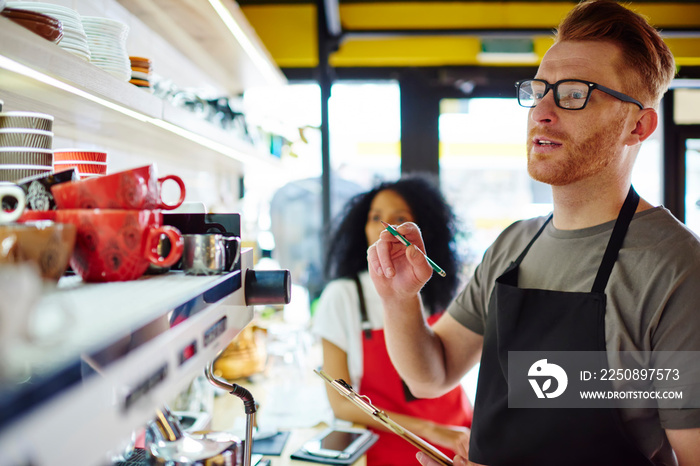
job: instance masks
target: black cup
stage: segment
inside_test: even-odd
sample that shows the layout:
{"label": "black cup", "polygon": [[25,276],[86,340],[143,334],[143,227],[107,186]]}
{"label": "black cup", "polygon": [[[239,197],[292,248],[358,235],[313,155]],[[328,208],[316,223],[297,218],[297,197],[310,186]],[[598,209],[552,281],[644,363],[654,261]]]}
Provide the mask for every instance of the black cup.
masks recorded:
{"label": "black cup", "polygon": [[78,180],[78,174],[74,167],[68,170],[57,172],[52,172],[32,176],[21,179],[14,182],[24,190],[26,198],[26,209],[44,211],[56,209],[55,201],[51,191],[51,187],[57,184]]}

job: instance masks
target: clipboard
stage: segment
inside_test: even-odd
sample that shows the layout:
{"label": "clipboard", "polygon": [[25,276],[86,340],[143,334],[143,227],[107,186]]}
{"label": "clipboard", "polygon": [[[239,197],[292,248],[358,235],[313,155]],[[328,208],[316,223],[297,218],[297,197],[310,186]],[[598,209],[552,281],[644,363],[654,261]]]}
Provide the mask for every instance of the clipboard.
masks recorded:
{"label": "clipboard", "polygon": [[314,372],[322,378],[342,395],[365,412],[378,421],[392,432],[398,435],[415,447],[422,451],[435,461],[444,466],[453,466],[452,460],[435,447],[390,419],[386,413],[372,405],[370,399],[355,392],[351,385],[350,385],[342,379],[333,379],[326,373],[322,370],[314,370]]}

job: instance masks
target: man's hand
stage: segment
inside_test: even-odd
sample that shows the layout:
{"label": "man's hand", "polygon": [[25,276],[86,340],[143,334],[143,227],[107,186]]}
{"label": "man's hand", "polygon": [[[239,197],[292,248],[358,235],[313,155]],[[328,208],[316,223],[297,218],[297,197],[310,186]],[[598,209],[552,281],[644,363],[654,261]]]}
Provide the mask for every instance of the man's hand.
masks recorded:
{"label": "man's hand", "polygon": [[449,449],[456,452],[464,449],[462,445],[469,445],[470,429],[463,426],[448,425],[426,422],[428,426],[423,433],[418,434],[433,445],[438,445]]}
{"label": "man's hand", "polygon": [[402,301],[415,298],[423,286],[430,278],[433,272],[425,257],[417,248],[424,249],[423,241],[418,227],[413,223],[407,222],[395,228],[413,245],[407,247],[389,232],[385,230],[381,234],[379,240],[369,247],[367,254],[370,275],[379,294],[384,299]]}
{"label": "man's hand", "polygon": [[[469,462],[468,457],[469,440],[468,435],[462,438],[464,440],[457,445],[456,454],[453,460],[453,466],[467,466],[471,465],[474,466],[475,464]],[[431,458],[426,454],[422,452],[417,452],[416,457],[422,466],[442,466],[441,464]]]}

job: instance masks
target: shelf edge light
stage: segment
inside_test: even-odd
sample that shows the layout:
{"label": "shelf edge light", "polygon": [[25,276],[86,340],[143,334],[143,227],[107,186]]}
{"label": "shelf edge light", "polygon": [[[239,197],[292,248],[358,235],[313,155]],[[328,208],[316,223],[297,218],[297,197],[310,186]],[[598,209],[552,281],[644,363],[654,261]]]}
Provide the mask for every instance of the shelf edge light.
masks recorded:
{"label": "shelf edge light", "polygon": [[259,158],[248,158],[244,155],[241,155],[239,151],[205,137],[163,120],[155,119],[149,122],[163,129],[187,139],[200,145],[227,156],[244,164],[259,163],[263,164],[267,161],[263,157]]}
{"label": "shelf edge light", "polygon": [[270,82],[281,83],[282,79],[278,70],[272,65],[270,61],[251,40],[236,21],[227,7],[223,4],[221,0],[209,0],[209,2],[225,25],[236,39],[247,54],[257,65],[261,72],[266,75]]}
{"label": "shelf edge light", "polygon": [[47,75],[20,63],[0,55],[0,67],[5,69],[22,75],[51,86],[73,94],[136,119],[145,122],[149,122],[152,118],[128,108],[99,97],[89,93],[69,84]]}

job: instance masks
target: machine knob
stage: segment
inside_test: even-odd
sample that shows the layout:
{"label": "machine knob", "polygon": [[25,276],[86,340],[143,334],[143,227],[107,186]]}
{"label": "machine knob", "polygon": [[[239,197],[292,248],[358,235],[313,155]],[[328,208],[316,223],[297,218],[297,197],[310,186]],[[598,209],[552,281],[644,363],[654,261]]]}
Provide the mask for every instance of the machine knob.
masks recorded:
{"label": "machine knob", "polygon": [[244,288],[246,305],[274,305],[289,304],[291,297],[291,275],[289,270],[259,270],[247,269],[245,276],[245,281]]}

